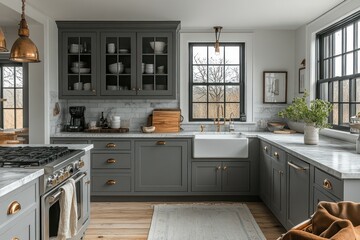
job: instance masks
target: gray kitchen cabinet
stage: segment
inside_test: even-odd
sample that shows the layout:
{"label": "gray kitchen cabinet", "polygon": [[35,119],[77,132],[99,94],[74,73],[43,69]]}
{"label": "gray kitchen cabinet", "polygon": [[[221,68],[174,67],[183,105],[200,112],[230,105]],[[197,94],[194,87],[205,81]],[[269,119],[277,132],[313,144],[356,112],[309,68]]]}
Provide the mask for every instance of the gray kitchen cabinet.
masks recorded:
{"label": "gray kitchen cabinet", "polygon": [[91,153],[91,175],[92,181],[91,196],[116,196],[128,194],[133,190],[133,149],[131,140],[105,139],[93,139],[90,141],[94,146],[94,147]]}
{"label": "gray kitchen cabinet", "polygon": [[134,144],[135,154],[135,192],[147,192],[151,191],[156,192],[178,192],[187,191],[187,173],[188,151],[188,147],[189,141],[185,140],[163,139],[152,139],[148,140],[136,140]]}
{"label": "gray kitchen cabinet", "polygon": [[[133,22],[110,21],[106,22],[86,21],[57,21],[59,36],[59,98],[72,99],[135,99],[146,99],[151,98],[176,99],[176,85],[177,77],[176,70],[178,34],[180,22],[176,21],[150,22]],[[108,50],[108,44],[114,44],[114,50]],[[158,50],[159,45],[165,45],[164,49]],[[115,64],[115,69],[110,69],[110,64]],[[80,69],[76,67],[79,61],[81,65]],[[79,85],[75,83],[80,83],[81,89],[77,90]]]}
{"label": "gray kitchen cabinet", "polygon": [[289,229],[300,223],[304,221],[310,217],[310,165],[307,163],[289,154],[288,153],[287,164],[287,212],[286,216],[287,226],[285,226]]}
{"label": "gray kitchen cabinet", "polygon": [[268,207],[282,224],[286,227],[286,152],[264,141],[260,141],[260,164],[259,168],[260,174],[260,189],[259,194],[261,198]]}
{"label": "gray kitchen cabinet", "polygon": [[39,187],[38,178],[28,183],[21,187],[16,189],[0,198],[0,233],[1,239],[11,239],[32,240],[36,240],[40,239],[39,208]]}
{"label": "gray kitchen cabinet", "polygon": [[341,200],[325,192],[317,187],[314,187],[313,190],[313,203],[312,201],[313,207],[313,211],[316,211],[318,203],[321,201],[334,202],[338,202]]}
{"label": "gray kitchen cabinet", "polygon": [[232,162],[212,161],[207,162],[192,162],[192,192],[250,192],[250,171],[249,162]]}
{"label": "gray kitchen cabinet", "polygon": [[96,96],[97,92],[97,84],[96,80],[97,78],[96,55],[97,50],[96,33],[92,32],[63,31],[59,31],[59,97],[84,96]]}
{"label": "gray kitchen cabinet", "polygon": [[271,149],[271,145],[266,142],[262,141],[260,143],[260,153],[259,176],[260,180],[259,193],[260,197],[265,204],[266,206],[270,207],[271,187],[271,178],[272,166]]}

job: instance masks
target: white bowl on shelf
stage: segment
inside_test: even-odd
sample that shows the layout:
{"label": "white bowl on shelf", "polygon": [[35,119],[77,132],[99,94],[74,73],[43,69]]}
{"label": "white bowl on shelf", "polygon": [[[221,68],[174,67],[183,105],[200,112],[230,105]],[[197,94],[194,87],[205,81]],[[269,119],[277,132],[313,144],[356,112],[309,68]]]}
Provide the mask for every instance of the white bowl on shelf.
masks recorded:
{"label": "white bowl on shelf", "polygon": [[166,43],[161,41],[152,41],[151,43],[150,41],[150,45],[152,49],[153,49],[155,53],[163,53],[164,49],[166,45]]}
{"label": "white bowl on shelf", "polygon": [[84,68],[86,63],[82,61],[77,61],[79,62],[74,62],[72,63],[72,67],[77,68]]}
{"label": "white bowl on shelf", "polygon": [[111,91],[116,90],[117,90],[117,86],[115,85],[107,85],[107,90],[113,90]]}
{"label": "white bowl on shelf", "polygon": [[84,68],[72,67],[71,70],[73,73],[79,73],[83,74],[90,73],[90,68]]}
{"label": "white bowl on shelf", "polygon": [[118,63],[111,64],[108,66],[109,72],[114,74],[121,73],[124,71],[124,64],[123,66],[122,62],[118,62]]}

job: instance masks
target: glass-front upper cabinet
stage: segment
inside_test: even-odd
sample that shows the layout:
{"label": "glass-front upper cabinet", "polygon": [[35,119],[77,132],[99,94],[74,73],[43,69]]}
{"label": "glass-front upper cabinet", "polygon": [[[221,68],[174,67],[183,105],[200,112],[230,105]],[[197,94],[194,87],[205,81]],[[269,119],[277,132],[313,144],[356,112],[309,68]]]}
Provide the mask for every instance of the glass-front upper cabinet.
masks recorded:
{"label": "glass-front upper cabinet", "polygon": [[101,95],[106,95],[110,96],[119,95],[136,95],[136,33],[107,33],[101,33]]}
{"label": "glass-front upper cabinet", "polygon": [[154,95],[159,96],[164,95],[164,96],[172,94],[173,85],[175,82],[173,60],[173,45],[172,34],[164,32],[165,33],[138,33],[137,38],[138,53],[137,62],[137,95]]}
{"label": "glass-front upper cabinet", "polygon": [[96,96],[96,57],[95,59],[96,52],[96,33],[82,33],[64,32],[62,40],[61,52],[62,62],[62,68],[60,68],[61,74],[60,76],[62,81],[58,81],[62,84],[58,87],[62,93],[60,96]]}

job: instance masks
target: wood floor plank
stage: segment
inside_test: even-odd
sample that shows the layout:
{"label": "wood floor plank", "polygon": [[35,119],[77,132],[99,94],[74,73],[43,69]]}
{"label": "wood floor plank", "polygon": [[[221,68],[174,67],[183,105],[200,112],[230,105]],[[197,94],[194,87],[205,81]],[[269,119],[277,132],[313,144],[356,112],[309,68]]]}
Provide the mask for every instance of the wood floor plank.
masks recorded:
{"label": "wood floor plank", "polygon": [[[83,240],[146,240],[150,228],[153,211],[153,206],[156,204],[162,204],[165,202],[91,202],[91,218],[89,227]],[[263,232],[267,240],[276,240],[285,230],[282,226],[262,202],[246,202],[246,203],[259,226]],[[181,204],[181,202],[174,203],[172,202],[168,202],[165,204]],[[203,202],[206,203],[220,203],[218,202]]]}

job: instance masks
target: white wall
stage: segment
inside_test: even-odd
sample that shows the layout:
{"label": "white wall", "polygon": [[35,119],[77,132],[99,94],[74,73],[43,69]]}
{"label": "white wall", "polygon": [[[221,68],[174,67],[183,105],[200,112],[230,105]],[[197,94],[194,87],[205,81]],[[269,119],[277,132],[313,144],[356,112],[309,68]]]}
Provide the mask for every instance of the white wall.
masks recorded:
{"label": "white wall", "polygon": [[[38,11],[30,6],[26,5],[26,20],[32,19],[32,24],[29,24],[30,33],[30,37],[34,42],[38,48],[40,53],[41,63],[33,63],[29,64],[29,143],[48,143],[50,135],[49,104],[50,100],[49,82],[53,82],[52,87],[57,84],[57,29],[54,21],[49,17]],[[6,7],[15,11],[19,12],[21,11],[21,1],[6,0],[2,0],[2,7]],[[17,29],[13,35],[8,33],[12,28],[6,28],[6,36],[8,45],[11,46],[17,37]],[[20,22],[20,13],[18,16]]]}
{"label": "white wall", "polygon": [[[304,25],[296,30],[295,35],[295,73],[294,96],[296,97],[302,95],[302,93],[299,93],[299,86],[298,82],[299,76],[299,69],[301,66],[302,68],[301,63],[304,58],[306,62],[309,59],[306,59],[306,26]],[[308,82],[309,78],[305,78],[305,82]],[[305,71],[307,70],[306,68]]]}

